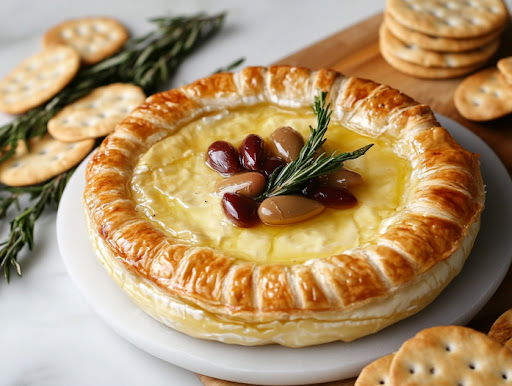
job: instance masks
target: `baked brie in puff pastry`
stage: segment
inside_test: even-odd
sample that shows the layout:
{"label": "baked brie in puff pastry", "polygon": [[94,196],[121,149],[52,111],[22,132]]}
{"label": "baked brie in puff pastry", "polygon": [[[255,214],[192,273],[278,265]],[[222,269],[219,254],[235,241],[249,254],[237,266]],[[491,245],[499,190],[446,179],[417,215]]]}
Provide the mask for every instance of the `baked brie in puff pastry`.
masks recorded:
{"label": "baked brie in puff pastry", "polygon": [[[460,271],[477,235],[484,201],[484,190],[477,156],[459,146],[445,129],[440,127],[429,107],[418,103],[393,88],[367,80],[346,77],[332,70],[313,71],[295,66],[248,67],[237,73],[219,73],[182,87],[151,96],[110,134],[88,163],[84,199],[90,234],[97,255],[112,277],[142,309],[161,322],[190,336],[244,345],[279,344],[295,348],[339,340],[350,341],[375,332],[417,312],[429,304]],[[327,150],[348,151],[371,142],[375,145],[364,157],[346,162],[347,167],[361,174],[366,182],[355,191],[359,205],[344,211],[328,210],[313,219],[288,226],[274,227],[261,224],[251,229],[240,229],[226,220],[212,187],[221,177],[205,165],[204,153],[211,142],[222,139],[235,143],[250,133],[265,137],[278,126],[291,126],[304,135],[315,118],[310,106],[320,91],[325,91],[333,113],[327,135]]]}

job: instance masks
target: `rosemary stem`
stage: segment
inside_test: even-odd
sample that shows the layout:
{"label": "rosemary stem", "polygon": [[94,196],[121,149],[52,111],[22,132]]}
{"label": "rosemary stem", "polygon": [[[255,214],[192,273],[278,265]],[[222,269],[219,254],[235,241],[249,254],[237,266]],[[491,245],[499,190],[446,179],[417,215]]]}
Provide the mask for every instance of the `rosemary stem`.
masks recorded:
{"label": "rosemary stem", "polygon": [[297,159],[289,163],[285,166],[274,171],[270,177],[265,191],[259,198],[259,200],[279,195],[297,193],[310,179],[331,173],[343,166],[344,161],[357,158],[365,154],[367,150],[373,146],[373,143],[351,152],[338,154],[334,153],[330,155],[323,154],[316,156],[317,151],[326,141],[325,137],[330,121],[332,112],[329,104],[326,103],[327,92],[321,92],[319,96],[315,97],[313,109],[317,119],[316,128],[310,127],[311,135],[302,148]]}
{"label": "rosemary stem", "polygon": [[190,17],[164,18],[152,19],[158,28],[139,39],[135,38],[128,42],[123,50],[111,57],[95,65],[82,69],[70,84],[44,105],[36,108],[16,118],[11,122],[0,127],[0,162],[12,157],[20,140],[27,142],[30,138],[42,135],[46,132],[47,123],[61,108],[83,96],[98,87],[117,82],[128,82],[139,86],[148,94],[153,93],[170,79],[185,56],[216,33],[222,26],[225,17],[224,13],[212,16],[199,15]]}
{"label": "rosemary stem", "polygon": [[[70,84],[44,105],[31,110],[0,127],[0,162],[13,156],[20,140],[26,142],[31,138],[42,135],[46,132],[48,121],[62,108],[98,87],[117,82],[127,82],[140,86],[149,96],[171,79],[180,64],[188,54],[216,33],[222,26],[225,17],[224,13],[212,16],[198,15],[190,17],[163,17],[150,20],[156,25],[156,29],[141,37],[131,39],[119,53],[95,65],[81,70]],[[5,241],[0,244],[0,268],[8,282],[13,268],[20,277],[22,272],[18,259],[19,254],[26,245],[30,251],[34,246],[34,230],[36,221],[48,206],[57,205],[68,181],[75,168],[54,177],[41,185],[17,188],[13,187],[0,186],[0,218],[6,217],[9,210],[14,207],[20,212],[19,199],[24,194],[29,194],[29,204],[10,221],[10,231]]]}

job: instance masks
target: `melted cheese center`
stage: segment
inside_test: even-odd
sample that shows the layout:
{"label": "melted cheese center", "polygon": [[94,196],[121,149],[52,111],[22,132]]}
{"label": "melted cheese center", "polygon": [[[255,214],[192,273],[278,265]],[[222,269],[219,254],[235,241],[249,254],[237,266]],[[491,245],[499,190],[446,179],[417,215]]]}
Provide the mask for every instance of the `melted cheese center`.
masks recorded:
{"label": "melted cheese center", "polygon": [[376,144],[362,158],[345,162],[345,166],[361,174],[366,183],[353,191],[359,202],[359,206],[346,210],[328,209],[315,218],[298,224],[276,227],[261,225],[247,229],[238,228],[230,223],[223,213],[219,196],[214,193],[214,184],[223,177],[205,165],[205,153],[209,145],[216,140],[227,140],[237,147],[246,136],[252,133],[267,138],[277,127],[290,126],[301,132],[305,139],[309,137],[309,125],[315,125],[315,117],[310,109],[286,109],[270,105],[260,105],[222,112],[195,120],[153,146],[140,158],[132,179],[131,187],[138,209],[167,234],[181,242],[192,245],[212,247],[227,255],[259,263],[277,263],[292,264],[340,253],[347,249],[364,245],[376,237],[384,220],[394,214],[402,205],[410,172],[410,164],[392,151],[392,144],[385,139],[364,137],[333,122],[328,129],[325,147],[328,152],[344,152],[354,150],[369,143]]}

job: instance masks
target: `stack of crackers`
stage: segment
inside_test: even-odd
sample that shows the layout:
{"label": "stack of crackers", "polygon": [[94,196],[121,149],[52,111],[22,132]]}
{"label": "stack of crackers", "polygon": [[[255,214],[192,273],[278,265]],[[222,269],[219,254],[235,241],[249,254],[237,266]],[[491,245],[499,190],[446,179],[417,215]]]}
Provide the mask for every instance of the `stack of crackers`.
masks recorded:
{"label": "stack of crackers", "polygon": [[454,95],[454,102],[457,109],[461,115],[468,119],[475,121],[483,121],[492,120],[512,113],[512,56],[498,61],[497,66],[488,68],[470,76],[463,81],[457,88]]}
{"label": "stack of crackers", "polygon": [[414,337],[404,342],[398,351],[381,358],[370,364],[362,370],[354,386],[376,386],[380,385],[395,386],[432,385],[473,386],[512,385],[512,309],[498,318],[487,335],[466,327],[456,326],[443,326],[430,328],[420,332]]}
{"label": "stack of crackers", "polygon": [[[69,169],[79,163],[93,148],[96,138],[104,136],[112,132],[116,124],[145,99],[144,92],[138,86],[117,83],[98,88],[64,108],[48,122],[49,134],[31,139],[28,147],[21,141],[14,156],[0,164],[0,182],[12,186],[22,186],[40,183]],[[97,63],[117,52],[124,44],[129,36],[126,28],[116,20],[104,17],[88,17],[66,21],[52,28],[43,36],[43,50],[24,60],[0,81],[0,111],[11,114],[19,114],[24,113],[49,101],[67,86],[73,79],[81,67]]]}
{"label": "stack of crackers", "polygon": [[388,0],[384,21],[380,30],[380,49],[383,56],[388,63],[399,71],[419,78],[436,79],[454,78],[468,74],[483,66],[496,52],[499,46],[501,33],[510,16],[503,0]]}

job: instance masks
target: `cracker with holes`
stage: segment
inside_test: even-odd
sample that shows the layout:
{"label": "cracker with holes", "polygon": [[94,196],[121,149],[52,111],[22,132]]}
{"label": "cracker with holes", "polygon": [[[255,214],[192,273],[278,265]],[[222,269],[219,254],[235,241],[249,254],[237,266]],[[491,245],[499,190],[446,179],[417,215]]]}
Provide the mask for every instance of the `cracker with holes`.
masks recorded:
{"label": "cracker with holes", "polygon": [[393,35],[384,22],[380,29],[380,38],[382,49],[394,56],[405,61],[427,67],[432,67],[455,68],[471,66],[482,64],[490,58],[497,51],[499,44],[498,40],[493,41],[477,49],[469,51],[457,53],[451,53],[431,51],[423,49],[415,45],[405,43]]}
{"label": "cracker with holes", "polygon": [[19,114],[27,111],[42,104],[50,99],[60,91],[72,80],[79,68],[80,64],[80,58],[77,52],[72,48],[60,45],[56,45],[45,49],[37,54],[26,59],[0,81],[0,111],[12,114]]}
{"label": "cracker with holes", "polygon": [[125,27],[115,19],[103,17],[87,17],[65,21],[50,29],[43,37],[43,43],[45,47],[51,46],[57,44],[63,44],[71,47],[79,53],[84,64],[94,64],[110,56],[119,50],[124,44],[128,38],[128,33]]}
{"label": "cracker with holes", "polygon": [[368,365],[362,370],[357,379],[354,386],[373,386],[390,385],[389,380],[389,373],[394,354],[390,354],[376,360]]}
{"label": "cracker with holes", "polygon": [[415,77],[427,79],[448,79],[463,76],[476,70],[482,65],[479,64],[468,66],[448,68],[438,67],[427,67],[403,60],[395,56],[387,50],[380,38],[380,51],[386,62],[399,71]]}
{"label": "cracker with holes", "polygon": [[512,57],[508,57],[502,59],[498,61],[497,66],[506,81],[511,85],[512,85]]}
{"label": "cracker with holes", "polygon": [[473,38],[488,34],[502,27],[507,22],[508,12],[502,0],[447,0],[443,1],[435,0],[387,0],[387,11],[398,21],[406,27],[430,35],[451,38]]}
{"label": "cracker with holes", "polygon": [[424,385],[480,386],[501,385],[512,385],[512,352],[484,334],[469,328],[457,326],[441,326],[423,330],[413,338],[405,342],[393,358],[390,370],[390,384],[403,386]]}
{"label": "cracker with holes", "polygon": [[48,122],[48,129],[51,135],[59,140],[69,142],[77,141],[89,138],[95,138],[107,135],[113,131],[116,125],[136,107],[144,101],[145,95],[140,87],[130,84],[117,83],[97,88],[87,95],[65,107]]}
{"label": "cracker with holes", "polygon": [[94,145],[94,140],[92,139],[71,143],[66,143],[56,140],[47,134],[43,137],[37,138],[30,140],[29,151],[22,151],[0,164],[0,182],[12,186],[22,186],[40,183],[69,169],[77,164],[90,152]]}
{"label": "cracker with holes", "polygon": [[394,19],[387,11],[385,17],[385,24],[392,34],[402,41],[419,47],[426,50],[444,52],[459,52],[477,49],[489,43],[498,39],[501,35],[503,28],[500,28],[490,33],[474,38],[461,39],[445,38],[426,34],[407,28]]}
{"label": "cracker with holes", "polygon": [[504,313],[495,321],[490,330],[488,334],[492,338],[498,342],[504,345],[508,342],[512,340],[512,308]]}
{"label": "cracker with holes", "polygon": [[481,71],[465,79],[457,88],[454,94],[454,102],[457,109],[461,115],[468,119],[476,121],[484,121],[499,118],[512,112],[512,86],[507,83],[498,69],[493,67]]}

